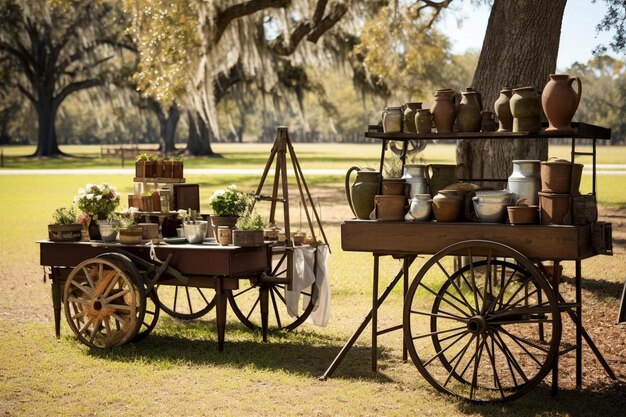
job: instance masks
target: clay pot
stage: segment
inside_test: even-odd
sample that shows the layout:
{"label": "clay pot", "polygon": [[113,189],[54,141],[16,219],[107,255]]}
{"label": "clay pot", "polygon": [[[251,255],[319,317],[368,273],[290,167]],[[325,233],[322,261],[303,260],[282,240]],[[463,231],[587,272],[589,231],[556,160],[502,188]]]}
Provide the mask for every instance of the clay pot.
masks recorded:
{"label": "clay pot", "polygon": [[211,215],[210,218],[211,224],[213,228],[213,234],[217,239],[218,233],[218,227],[223,226],[227,226],[230,230],[234,229],[237,222],[240,216],[221,216]]}
{"label": "clay pot", "polygon": [[468,92],[462,92],[462,98],[457,107],[456,124],[457,122],[457,130],[463,132],[479,132],[481,127],[481,111],[476,92],[472,91]]}
{"label": "clay pot", "polygon": [[459,192],[454,190],[440,190],[437,195],[433,198],[432,207],[435,219],[440,222],[453,222],[459,220],[463,205],[463,200]]}
{"label": "clay pot", "polygon": [[[579,194],[579,189],[583,168],[583,164],[574,164],[573,174],[572,171],[572,165],[569,161],[562,159],[546,161],[541,162],[540,176],[541,178],[541,191],[552,193],[570,193],[570,185],[571,183],[571,194]],[[570,182],[570,172],[573,177]]]}
{"label": "clay pot", "polygon": [[399,221],[404,220],[404,212],[406,200],[405,196],[395,195],[377,195],[374,197],[375,205],[376,220],[381,221]]}
{"label": "clay pot", "polygon": [[451,132],[454,124],[456,113],[456,107],[454,101],[454,91],[451,89],[441,89],[436,91],[434,102],[431,107],[431,111],[436,129],[438,133],[444,133]]}
{"label": "clay pot", "polygon": [[430,109],[418,109],[417,114],[415,118],[415,123],[417,131],[420,134],[431,133],[432,129],[433,119]]}
{"label": "clay pot", "polygon": [[493,112],[489,111],[483,111],[481,114],[480,132],[493,132],[497,130],[497,125],[494,116]]}
{"label": "clay pot", "polygon": [[518,88],[513,89],[513,95],[510,101],[511,112],[514,117],[512,131],[515,132],[525,131],[532,132],[537,132],[541,130],[541,105],[539,97],[534,87],[530,86],[526,87]]}
{"label": "clay pot", "polygon": [[570,204],[570,198],[569,194],[563,194],[539,192],[541,224],[547,225],[548,224],[556,224],[561,225],[566,224],[570,224],[570,218],[569,214]]}
{"label": "clay pot", "polygon": [[386,178],[388,179],[383,179],[382,184],[382,195],[398,195],[402,196],[406,198],[407,194],[408,185],[404,178]]}
{"label": "clay pot", "polygon": [[[353,213],[358,219],[369,219],[369,215],[374,208],[374,197],[378,192],[380,173],[376,171],[372,171],[361,168],[357,166],[353,166],[347,171],[345,179],[345,187],[346,197]],[[357,171],[356,177],[351,186],[349,184],[351,173]]]}
{"label": "clay pot", "polygon": [[509,223],[514,225],[531,224],[536,224],[538,220],[539,210],[537,205],[517,205],[513,206],[508,206],[507,208]]}
{"label": "clay pot", "polygon": [[406,103],[404,113],[404,132],[411,133],[417,133],[416,124],[415,118],[418,110],[422,108],[422,102],[410,102]]}
{"label": "clay pot", "polygon": [[402,132],[403,122],[404,115],[402,106],[390,106],[385,109],[382,115],[383,127],[383,131],[387,133],[395,133]]}
{"label": "clay pot", "polygon": [[512,130],[513,120],[513,116],[511,112],[510,104],[510,100],[512,96],[512,90],[507,87],[503,87],[501,91],[499,97],[494,104],[494,111],[499,121],[499,132],[509,132]]}
{"label": "clay pot", "polygon": [[[581,80],[577,77],[570,77],[566,74],[549,74],[550,80],[546,85],[542,94],[542,102],[543,110],[549,123],[549,127],[545,130],[572,130],[570,123],[579,105],[582,92],[582,87]],[[578,91],[577,94],[572,87],[573,81],[577,81]]]}

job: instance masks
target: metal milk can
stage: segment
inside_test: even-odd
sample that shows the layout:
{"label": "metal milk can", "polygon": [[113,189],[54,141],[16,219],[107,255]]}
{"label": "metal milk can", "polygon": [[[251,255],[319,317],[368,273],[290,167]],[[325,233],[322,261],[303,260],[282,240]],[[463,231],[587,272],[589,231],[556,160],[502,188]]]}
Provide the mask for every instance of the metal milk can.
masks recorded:
{"label": "metal milk can", "polygon": [[402,178],[405,178],[406,183],[410,185],[410,197],[414,196],[416,194],[424,194],[428,193],[428,189],[426,180],[425,173],[426,166],[419,164],[405,164]]}
{"label": "metal milk can", "polygon": [[525,198],[528,205],[538,205],[538,192],[541,191],[540,170],[540,160],[513,160],[513,171],[510,177],[508,178],[507,189],[515,194],[515,201]]}

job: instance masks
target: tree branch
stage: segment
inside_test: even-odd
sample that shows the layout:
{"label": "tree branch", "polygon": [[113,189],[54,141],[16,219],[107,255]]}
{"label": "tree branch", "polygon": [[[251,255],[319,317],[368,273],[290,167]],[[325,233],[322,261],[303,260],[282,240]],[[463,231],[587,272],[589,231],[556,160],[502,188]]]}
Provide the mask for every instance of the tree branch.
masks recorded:
{"label": "tree branch", "polygon": [[22,85],[19,82],[16,86],[19,91],[30,100],[33,105],[35,106],[37,105],[37,101],[33,95]]}
{"label": "tree branch", "polygon": [[345,14],[348,10],[347,6],[343,4],[335,4],[327,16],[323,20],[319,21],[313,29],[307,38],[308,41],[315,43],[322,35],[333,27]]}
{"label": "tree branch", "polygon": [[64,87],[59,94],[54,97],[54,106],[57,107],[60,105],[67,96],[76,91],[93,87],[104,84],[102,80],[94,79],[85,80],[71,83]]}
{"label": "tree branch", "polygon": [[280,8],[288,6],[291,2],[291,0],[249,0],[247,2],[231,6],[223,10],[219,11],[216,20],[216,25],[215,42],[217,43],[230,23],[234,20],[238,18],[253,14],[261,10],[269,8]]}

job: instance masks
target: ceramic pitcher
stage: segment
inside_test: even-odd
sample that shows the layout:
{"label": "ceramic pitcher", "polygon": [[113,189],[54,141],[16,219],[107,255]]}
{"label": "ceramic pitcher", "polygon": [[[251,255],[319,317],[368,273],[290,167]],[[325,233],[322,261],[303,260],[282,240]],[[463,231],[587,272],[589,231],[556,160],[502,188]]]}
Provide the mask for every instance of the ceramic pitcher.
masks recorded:
{"label": "ceramic pitcher", "polygon": [[454,91],[451,89],[441,89],[436,91],[434,102],[431,108],[431,111],[437,132],[442,133],[451,132],[456,116],[456,108],[454,100]]}
{"label": "ceramic pitcher", "polygon": [[464,165],[460,164],[458,165],[438,164],[431,164],[426,166],[426,172],[425,170],[428,185],[431,196],[435,196],[442,189],[449,185],[457,182],[459,178],[464,177],[465,173]]}
{"label": "ceramic pitcher", "polygon": [[[541,97],[544,112],[549,123],[549,127],[545,130],[571,130],[570,123],[577,109],[580,102],[582,91],[582,86],[580,78],[576,77],[570,77],[566,74],[550,74],[550,81],[546,84]],[[577,83],[577,92],[571,87],[575,80]]]}
{"label": "ceramic pitcher", "polygon": [[[345,179],[345,190],[347,199],[351,209],[355,216],[359,219],[369,219],[370,214],[374,208],[374,197],[378,192],[380,173],[376,171],[362,169],[357,166],[353,166],[347,171]],[[355,170],[357,174],[353,184],[350,186],[350,176]]]}

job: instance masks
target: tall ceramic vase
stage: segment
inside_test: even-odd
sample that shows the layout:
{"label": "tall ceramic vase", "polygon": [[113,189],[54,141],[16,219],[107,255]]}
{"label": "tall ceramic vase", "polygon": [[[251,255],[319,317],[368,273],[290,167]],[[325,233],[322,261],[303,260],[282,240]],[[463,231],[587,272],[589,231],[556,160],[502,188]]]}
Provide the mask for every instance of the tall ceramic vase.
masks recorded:
{"label": "tall ceramic vase", "polygon": [[478,100],[477,93],[474,91],[469,91],[465,92],[462,92],[462,98],[457,107],[457,112],[456,119],[458,132],[479,132],[481,127],[481,109]]}
{"label": "tall ceramic vase", "polygon": [[521,131],[536,132],[541,131],[541,103],[535,87],[529,86],[513,89],[513,95],[510,101],[511,112],[514,117],[512,131],[517,132]]}
{"label": "tall ceramic vase", "polygon": [[[545,87],[542,94],[542,104],[544,112],[549,123],[549,127],[545,130],[571,130],[570,123],[579,105],[582,92],[582,87],[581,80],[577,77],[570,77],[566,74],[549,74],[550,80]],[[574,91],[572,85],[575,80],[577,82],[578,92]]]}
{"label": "tall ceramic vase", "polygon": [[422,102],[410,102],[406,103],[404,113],[404,131],[408,133],[417,133],[415,120],[418,110],[422,108]]}
{"label": "tall ceramic vase", "polygon": [[435,126],[438,133],[444,133],[451,132],[453,127],[456,115],[456,109],[454,99],[454,91],[451,89],[441,89],[436,91],[434,102],[431,108],[431,111]]}
{"label": "tall ceramic vase", "polygon": [[[377,171],[373,171],[361,168],[357,166],[353,166],[347,171],[345,179],[345,190],[347,199],[351,209],[355,216],[359,219],[369,219],[370,214],[374,208],[374,197],[378,192],[380,173]],[[350,186],[350,181],[351,173],[355,171],[357,172],[356,178]]]}
{"label": "tall ceramic vase", "polygon": [[503,87],[500,92],[500,96],[499,97],[494,104],[494,111],[499,121],[499,132],[510,132],[512,129],[513,120],[513,116],[511,112],[510,104],[510,100],[512,96],[512,90],[507,87]]}

